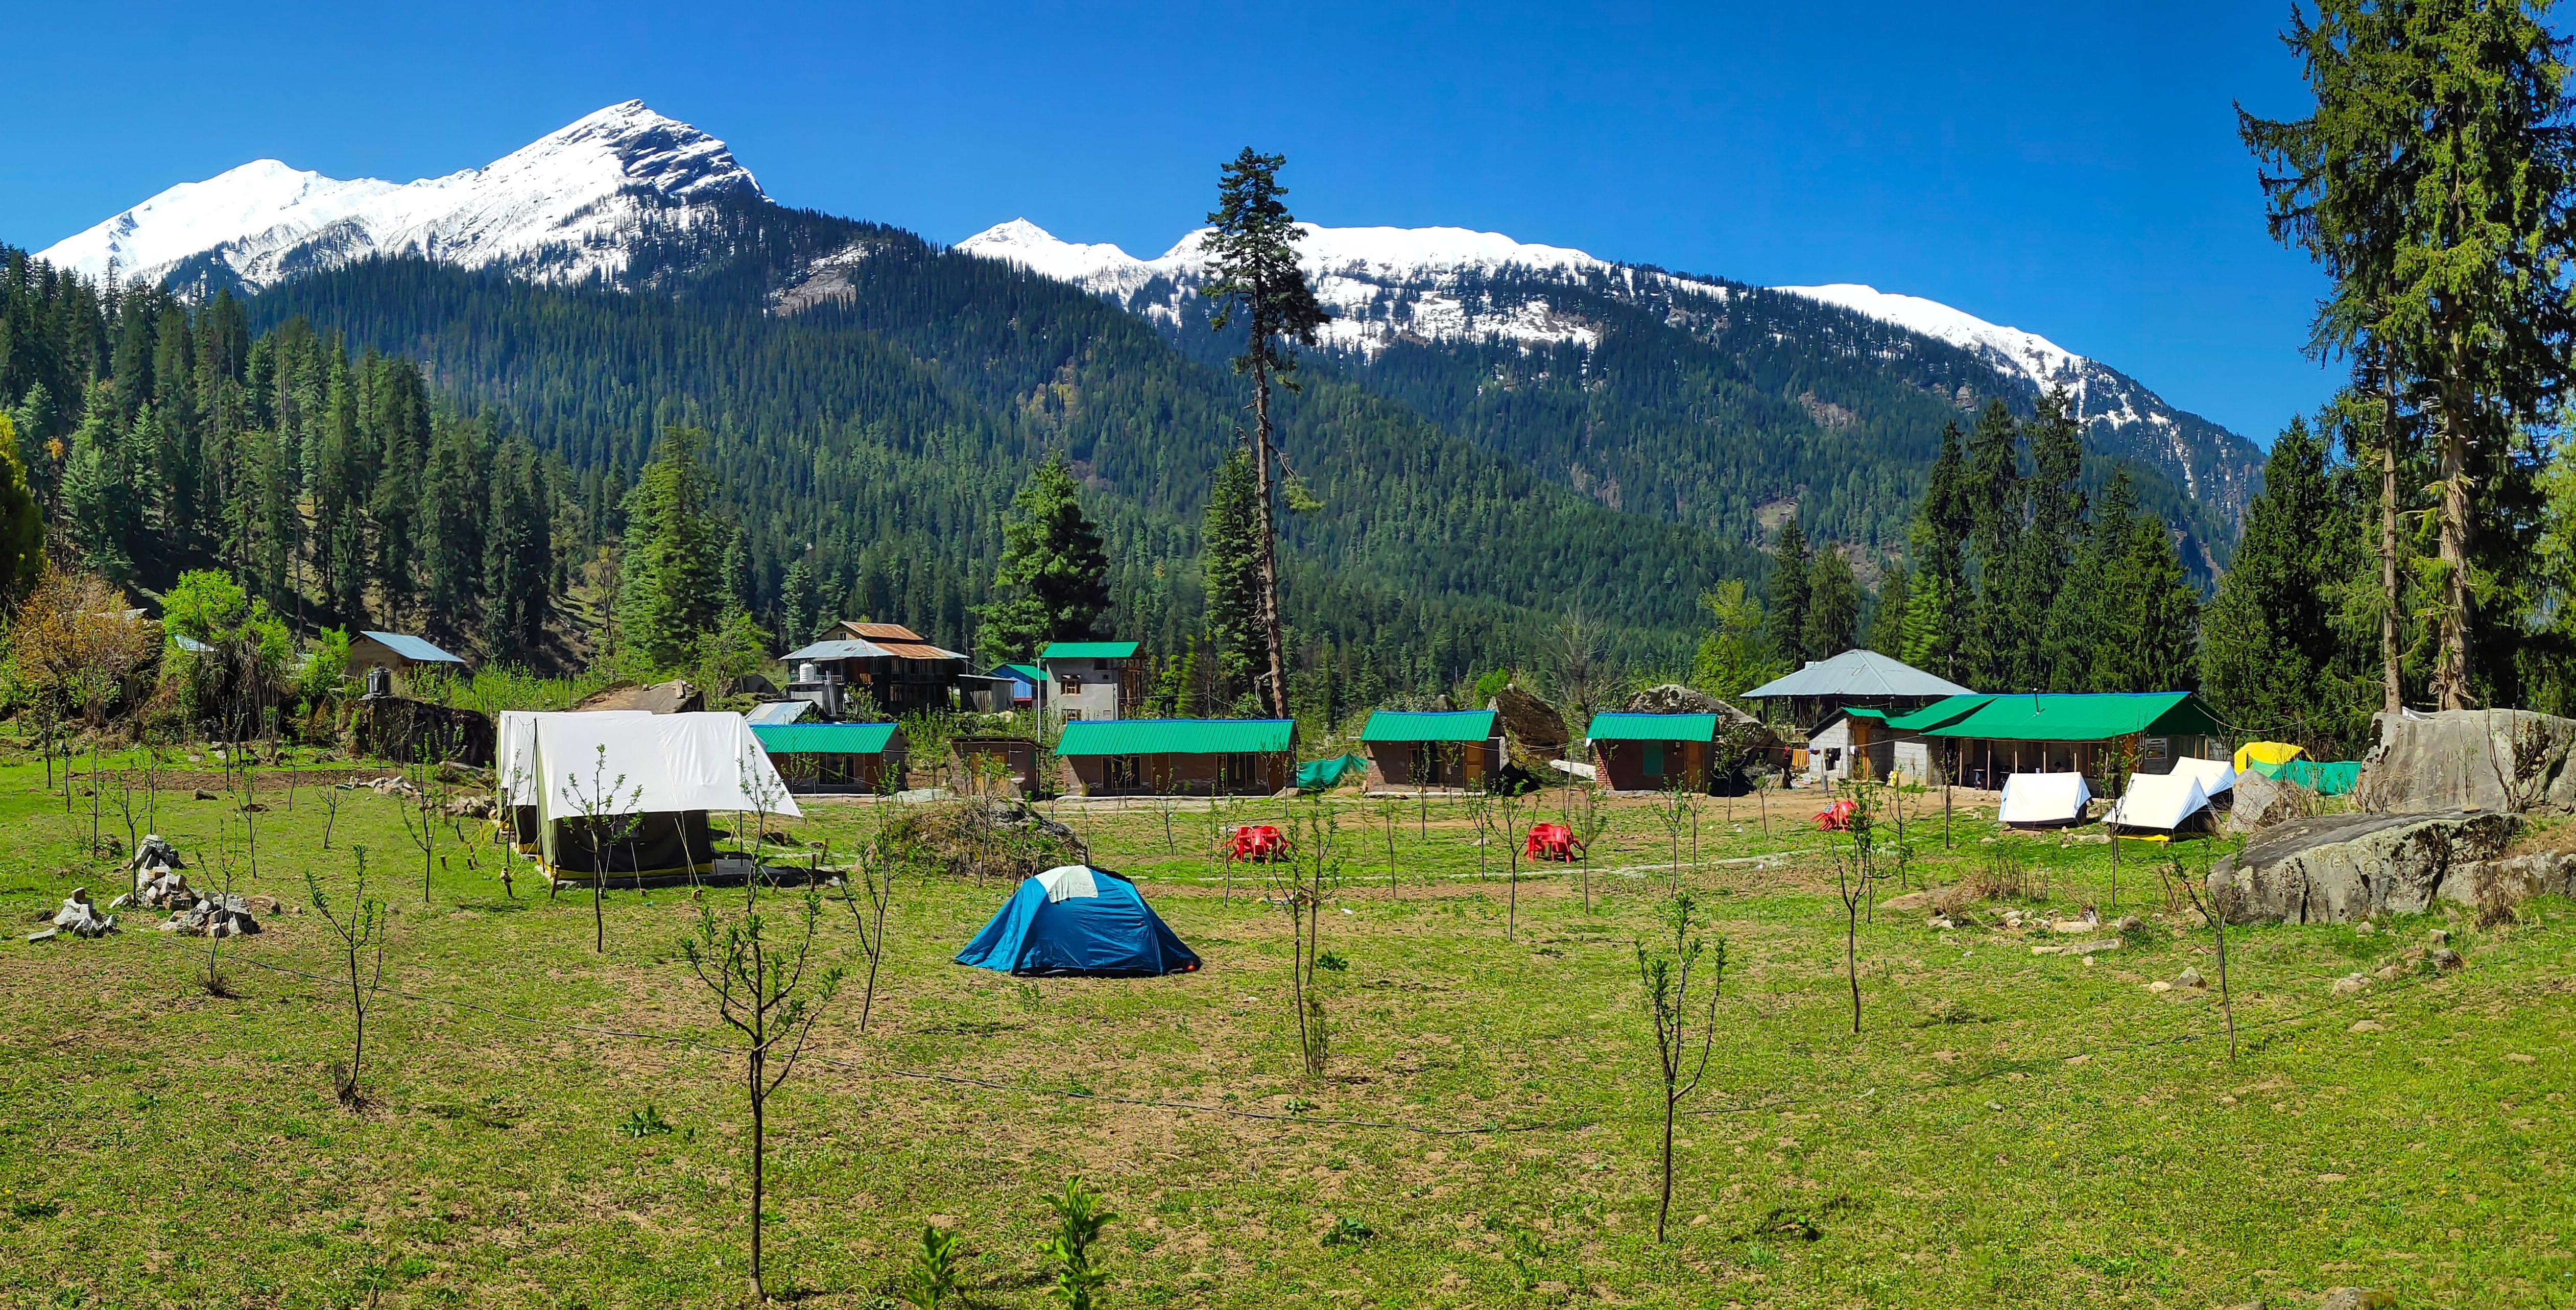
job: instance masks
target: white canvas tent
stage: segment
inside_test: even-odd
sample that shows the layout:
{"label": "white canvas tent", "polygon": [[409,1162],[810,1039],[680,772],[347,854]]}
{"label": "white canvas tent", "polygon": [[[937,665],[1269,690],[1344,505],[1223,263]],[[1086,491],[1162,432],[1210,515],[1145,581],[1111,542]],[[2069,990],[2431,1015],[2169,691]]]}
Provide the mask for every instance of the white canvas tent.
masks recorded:
{"label": "white canvas tent", "polygon": [[[564,712],[505,710],[497,714],[494,771],[499,814],[512,830],[515,843],[521,851],[534,851],[538,835],[537,804],[541,788],[536,770],[537,722],[547,718],[564,716]],[[581,711],[587,716],[649,718],[652,712],[639,710]]]}
{"label": "white canvas tent", "polygon": [[2024,827],[2071,825],[2081,821],[2092,797],[2081,773],[2014,773],[2006,779],[1997,818],[2005,824]]}
{"label": "white canvas tent", "polygon": [[2237,776],[2236,771],[2230,761],[2183,757],[2174,762],[2170,776],[2191,776],[2198,780],[2205,797],[2213,799],[2232,788]]}
{"label": "white canvas tent", "polygon": [[2173,832],[2209,808],[2209,801],[2198,776],[2179,768],[2167,775],[2132,775],[2127,789],[2105,821],[2118,828]]}
{"label": "white canvas tent", "polygon": [[601,874],[642,876],[710,870],[714,856],[706,819],[708,811],[754,812],[801,818],[801,812],[743,717],[733,713],[619,714],[593,712],[534,715],[530,762],[512,772],[524,781],[536,811],[538,859],[554,876],[584,879]]}

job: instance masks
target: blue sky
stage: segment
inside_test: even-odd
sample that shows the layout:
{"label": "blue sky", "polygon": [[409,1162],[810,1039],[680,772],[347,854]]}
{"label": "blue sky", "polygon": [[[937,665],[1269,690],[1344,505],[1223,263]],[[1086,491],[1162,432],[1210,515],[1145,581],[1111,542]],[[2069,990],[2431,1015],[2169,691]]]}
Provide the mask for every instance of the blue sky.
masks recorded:
{"label": "blue sky", "polygon": [[2335,373],[2300,353],[2321,279],[2264,233],[2253,167],[2234,137],[2233,100],[2270,115],[2302,111],[2296,66],[2275,40],[2287,3],[1963,6],[1858,2],[1833,5],[1300,4],[1283,6],[909,5],[46,6],[6,14],[14,47],[0,119],[0,241],[39,249],[163,188],[267,155],[333,175],[407,179],[479,165],[599,106],[634,97],[723,137],[779,201],[894,223],[949,242],[1021,215],[1062,236],[1156,254],[1207,210],[1218,161],[1246,143],[1286,153],[1298,215],[1325,224],[1457,225],[1767,285],[1850,280],[1940,300],[2103,360],[2259,442],[2329,394]]}

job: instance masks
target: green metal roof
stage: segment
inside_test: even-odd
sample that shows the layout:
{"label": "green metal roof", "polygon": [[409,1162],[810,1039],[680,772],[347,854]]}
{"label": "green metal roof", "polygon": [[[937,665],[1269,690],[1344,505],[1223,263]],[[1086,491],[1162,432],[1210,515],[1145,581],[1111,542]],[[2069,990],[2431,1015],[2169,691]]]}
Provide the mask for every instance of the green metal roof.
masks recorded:
{"label": "green metal roof", "polygon": [[1295,723],[1292,719],[1122,719],[1114,720],[1077,720],[1067,723],[1055,753],[1061,756],[1115,756],[1120,755],[1266,753],[1284,752],[1292,749]]}
{"label": "green metal roof", "polygon": [[1702,742],[1715,741],[1720,716],[1713,714],[1671,714],[1608,712],[1594,715],[1586,734],[1592,741],[1633,741]]}
{"label": "green metal roof", "polygon": [[769,754],[834,754],[871,755],[884,753],[899,725],[892,723],[799,723],[783,725],[753,725],[751,730]]}
{"label": "green metal roof", "polygon": [[1884,723],[1890,721],[1889,715],[1883,710],[1866,707],[1845,707],[1843,711],[1848,717]]}
{"label": "green metal roof", "polygon": [[[996,667],[1007,670],[1033,685],[1046,681],[1046,676],[1042,670],[1034,664],[1007,663]],[[990,676],[1001,676],[997,674]]]}
{"label": "green metal roof", "polygon": [[1089,658],[1098,659],[1122,659],[1136,656],[1140,643],[1132,642],[1095,642],[1052,642],[1037,657],[1042,661]]}
{"label": "green metal roof", "polygon": [[1982,707],[1995,698],[1990,695],[1970,693],[1949,696],[1913,712],[1888,718],[1889,725],[1902,730],[1921,732],[1952,723]]}
{"label": "green metal roof", "polygon": [[2139,733],[2200,733],[2223,736],[2223,728],[2196,695],[2186,692],[2159,693],[1995,695],[1969,713],[1943,725],[1922,729],[1925,736],[2041,741],[2100,741]]}
{"label": "green metal roof", "polygon": [[1379,710],[1372,712],[1360,739],[1366,743],[1485,742],[1495,735],[1496,710],[1462,711],[1405,711]]}

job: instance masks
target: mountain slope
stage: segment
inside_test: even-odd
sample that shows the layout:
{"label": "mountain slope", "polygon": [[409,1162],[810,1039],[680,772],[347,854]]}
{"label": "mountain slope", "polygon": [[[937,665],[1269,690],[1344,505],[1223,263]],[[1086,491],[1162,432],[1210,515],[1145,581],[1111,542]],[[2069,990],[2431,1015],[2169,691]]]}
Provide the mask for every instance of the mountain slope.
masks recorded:
{"label": "mountain slope", "polygon": [[262,289],[296,275],[375,255],[418,255],[470,268],[498,265],[534,279],[556,281],[620,275],[647,212],[678,212],[720,196],[761,197],[757,182],[714,137],[631,101],[598,111],[484,167],[401,185],[375,179],[335,180],[272,160],[255,161],[203,182],[175,186],[39,253],[38,258],[103,281],[185,282]]}

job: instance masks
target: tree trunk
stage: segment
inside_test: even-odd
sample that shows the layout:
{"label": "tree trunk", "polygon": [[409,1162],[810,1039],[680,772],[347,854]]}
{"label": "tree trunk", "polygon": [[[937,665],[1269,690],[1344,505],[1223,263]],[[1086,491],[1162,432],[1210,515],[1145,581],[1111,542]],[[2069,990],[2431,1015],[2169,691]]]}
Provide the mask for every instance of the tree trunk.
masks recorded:
{"label": "tree trunk", "polygon": [[2468,634],[2470,595],[2467,554],[2470,508],[2468,441],[2456,414],[2445,410],[2440,460],[2442,499],[2438,552],[2446,570],[2446,593],[2442,610],[2440,650],[2433,681],[2437,709],[2470,709]]}
{"label": "tree trunk", "polygon": [[1264,633],[1266,672],[1262,675],[1268,689],[1263,703],[1271,717],[1288,717],[1284,667],[1284,637],[1278,599],[1274,477],[1271,464],[1272,419],[1270,409],[1270,379],[1266,367],[1256,362],[1254,369],[1254,401],[1256,413],[1255,468],[1258,507],[1257,524],[1260,540],[1258,617]]}
{"label": "tree trunk", "polygon": [[2398,493],[2398,469],[2396,452],[2395,400],[2383,368],[2382,391],[2380,556],[2383,609],[2380,634],[2384,684],[2383,711],[2392,716],[2402,713],[2402,678],[2398,617],[2400,604]]}
{"label": "tree trunk", "polygon": [[1665,1240],[1670,1208],[1673,1175],[1674,1125],[1676,1099],[1672,1094],[1671,1085],[1668,1081],[1664,1118],[1661,1160],[1662,1167],[1661,1196],[1658,1215],[1657,1242],[1661,1245]]}
{"label": "tree trunk", "polygon": [[762,1251],[764,1188],[765,1107],[762,1093],[764,1052],[756,1045],[747,1058],[748,1082],[751,1101],[752,1133],[750,1281],[753,1301],[760,1302],[766,1299],[762,1276]]}

